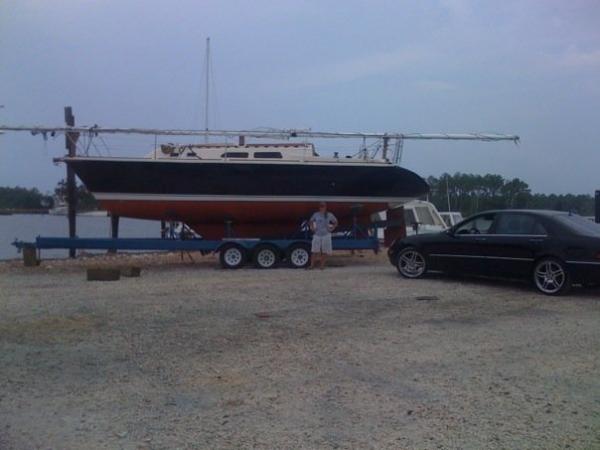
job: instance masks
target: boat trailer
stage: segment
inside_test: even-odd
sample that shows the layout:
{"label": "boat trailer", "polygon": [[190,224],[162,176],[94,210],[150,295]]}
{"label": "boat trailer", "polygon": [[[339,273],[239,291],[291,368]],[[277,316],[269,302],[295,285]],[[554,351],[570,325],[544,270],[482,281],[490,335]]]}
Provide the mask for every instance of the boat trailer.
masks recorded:
{"label": "boat trailer", "polygon": [[[186,239],[151,238],[101,238],[37,237],[35,242],[27,242],[16,240],[12,243],[19,251],[23,251],[23,256],[26,266],[28,260],[39,261],[41,250],[48,249],[91,250],[101,250],[114,251],[118,250],[139,251],[176,251],[187,252],[198,251],[203,254],[218,253],[221,267],[231,269],[239,268],[250,262],[259,268],[273,268],[284,262],[288,267],[297,268],[304,268],[310,263],[311,251],[311,241],[309,237],[305,237],[294,239],[268,239],[226,238],[219,240],[207,240],[198,238]],[[350,234],[339,236],[334,236],[332,240],[333,250],[371,250],[378,253],[380,245],[376,235],[366,235],[359,237]]]}

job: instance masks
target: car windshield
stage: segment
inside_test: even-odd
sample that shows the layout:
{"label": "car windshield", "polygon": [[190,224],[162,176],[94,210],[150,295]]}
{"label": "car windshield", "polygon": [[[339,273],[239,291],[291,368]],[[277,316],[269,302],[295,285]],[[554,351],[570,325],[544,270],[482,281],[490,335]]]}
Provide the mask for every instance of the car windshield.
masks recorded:
{"label": "car windshield", "polygon": [[576,233],[582,235],[596,237],[600,237],[600,224],[588,220],[581,216],[577,215],[557,215],[556,218],[558,221]]}

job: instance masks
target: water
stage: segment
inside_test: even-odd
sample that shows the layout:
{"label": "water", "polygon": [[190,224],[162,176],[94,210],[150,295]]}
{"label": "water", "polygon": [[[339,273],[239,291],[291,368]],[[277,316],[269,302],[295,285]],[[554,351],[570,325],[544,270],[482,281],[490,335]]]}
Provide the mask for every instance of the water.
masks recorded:
{"label": "water", "polygon": [[[12,243],[16,239],[29,242],[33,242],[37,236],[54,237],[68,237],[68,222],[66,216],[44,215],[16,214],[14,215],[0,215],[0,260],[12,259],[21,257]],[[120,218],[119,237],[160,237],[160,222],[135,219]],[[77,236],[82,237],[110,237],[110,218],[103,216],[77,216]],[[42,250],[42,258],[64,258],[68,256],[68,250],[55,250]]]}

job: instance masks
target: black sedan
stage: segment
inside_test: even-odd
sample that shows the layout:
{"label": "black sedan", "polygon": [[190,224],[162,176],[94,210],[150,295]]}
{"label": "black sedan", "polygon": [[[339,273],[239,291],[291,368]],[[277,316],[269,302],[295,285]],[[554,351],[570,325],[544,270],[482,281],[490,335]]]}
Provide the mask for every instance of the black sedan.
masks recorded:
{"label": "black sedan", "polygon": [[501,210],[480,213],[461,222],[442,233],[414,235],[395,241],[388,251],[389,260],[405,278],[419,278],[429,270],[457,274],[531,279],[538,290],[547,295],[557,295],[567,292],[573,283],[588,285],[600,282],[600,225],[574,214],[556,211],[518,210]]}

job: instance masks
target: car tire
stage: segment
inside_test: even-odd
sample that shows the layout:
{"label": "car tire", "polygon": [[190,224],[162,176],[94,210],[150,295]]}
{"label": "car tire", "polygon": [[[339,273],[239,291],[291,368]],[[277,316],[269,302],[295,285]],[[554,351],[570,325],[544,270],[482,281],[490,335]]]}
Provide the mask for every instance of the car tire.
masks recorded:
{"label": "car tire", "polygon": [[219,258],[222,268],[227,269],[237,269],[243,266],[247,259],[247,250],[242,246],[238,244],[232,243],[228,243],[219,248]]}
{"label": "car tire", "polygon": [[539,259],[535,264],[533,274],[533,281],[536,288],[543,294],[553,296],[562,295],[568,292],[571,287],[571,277],[564,262],[559,259],[550,257]]}
{"label": "car tire", "polygon": [[425,256],[420,251],[413,247],[408,247],[401,250],[397,256],[396,267],[399,273],[405,278],[414,279],[424,276],[427,270],[427,264]]}

